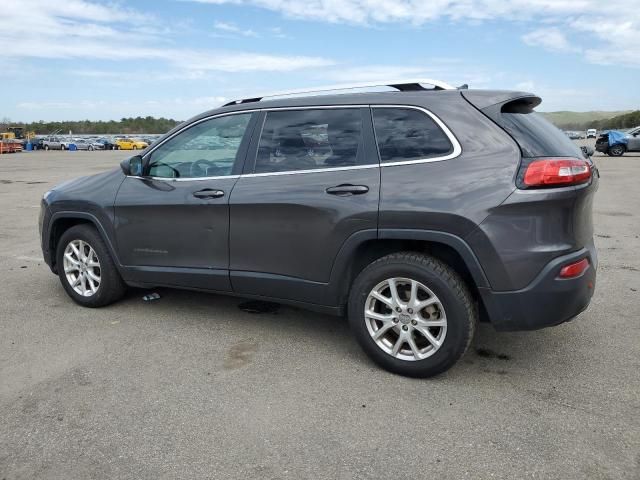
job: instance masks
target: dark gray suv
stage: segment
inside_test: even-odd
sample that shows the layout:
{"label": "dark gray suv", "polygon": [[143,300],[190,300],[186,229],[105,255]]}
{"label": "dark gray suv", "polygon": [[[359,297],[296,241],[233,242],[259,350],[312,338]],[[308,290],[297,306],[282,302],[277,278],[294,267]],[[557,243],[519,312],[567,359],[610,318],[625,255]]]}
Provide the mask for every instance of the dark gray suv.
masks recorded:
{"label": "dark gray suv", "polygon": [[497,330],[526,330],[561,324],[587,308],[594,291],[597,261],[592,225],[592,203],[599,179],[595,164],[561,132],[533,111],[541,99],[527,92],[460,90],[431,80],[434,89],[417,82],[389,84],[398,91],[322,95],[267,100],[265,96],[235,101],[184,122],[142,153],[125,161],[116,170],[67,182],[44,194],[40,222],[44,258],[71,298],[82,306],[99,307],[120,299],[127,285],[139,287],[168,286],[270,300],[347,317],[358,341],[371,358],[385,369],[408,376],[431,376],[450,368],[464,353],[472,339],[477,321],[490,321]]}

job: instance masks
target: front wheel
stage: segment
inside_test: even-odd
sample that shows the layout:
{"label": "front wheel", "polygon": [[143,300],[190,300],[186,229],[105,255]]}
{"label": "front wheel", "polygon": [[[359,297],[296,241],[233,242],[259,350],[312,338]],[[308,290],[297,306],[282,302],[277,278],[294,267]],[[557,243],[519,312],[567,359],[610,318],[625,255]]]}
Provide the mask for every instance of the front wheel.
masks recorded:
{"label": "front wheel", "polygon": [[64,232],[58,243],[56,259],[56,266],[60,280],[67,294],[77,303],[86,307],[101,307],[112,303],[121,298],[125,290],[125,286],[105,244],[96,229],[89,225],[77,225]]}
{"label": "front wheel", "polygon": [[623,155],[625,151],[625,147],[622,145],[618,144],[610,147],[608,152],[610,156],[621,156]]}
{"label": "front wheel", "polygon": [[358,275],[351,289],[349,301],[349,323],[359,343],[372,360],[386,370],[402,375],[413,377],[430,377],[446,371],[457,362],[468,348],[474,335],[477,318],[477,311],[468,288],[456,272],[436,258],[413,252],[402,252],[386,256],[370,264]]}

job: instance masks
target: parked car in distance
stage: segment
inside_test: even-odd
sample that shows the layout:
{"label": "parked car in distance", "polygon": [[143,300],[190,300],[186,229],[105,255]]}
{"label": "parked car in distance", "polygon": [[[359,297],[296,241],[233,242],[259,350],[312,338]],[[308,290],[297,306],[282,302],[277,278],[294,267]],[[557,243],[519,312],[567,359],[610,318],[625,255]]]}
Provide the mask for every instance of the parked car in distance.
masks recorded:
{"label": "parked car in distance", "polygon": [[140,149],[141,150],[147,148],[148,144],[145,142],[137,139],[129,138],[122,138],[117,140],[116,138],[115,143],[118,147],[118,149],[125,150],[136,150]]}
{"label": "parked car in distance", "polygon": [[70,142],[75,144],[78,150],[86,150],[91,151],[95,150],[104,149],[104,145],[93,140],[85,139],[76,139]]}
{"label": "parked car in distance", "polygon": [[597,130],[595,129],[588,129],[586,132],[586,138],[596,138],[597,136]]}
{"label": "parked car in distance", "polygon": [[597,256],[593,238],[592,205],[599,177],[595,164],[568,137],[533,110],[542,100],[532,93],[482,90],[459,90],[437,80],[411,81],[387,83],[398,91],[302,97],[240,99],[199,115],[175,128],[147,150],[123,161],[118,169],[60,184],[43,195],[39,220],[43,257],[73,301],[85,307],[101,307],[121,299],[127,285],[148,288],[162,286],[201,290],[278,302],[336,315],[347,314],[352,331],[365,352],[384,369],[407,376],[426,377],[443,372],[456,363],[471,344],[478,321],[489,321],[498,330],[531,330],[565,323],[587,308],[595,288]]}
{"label": "parked car in distance", "polygon": [[569,138],[573,140],[578,139],[584,138],[582,134],[580,132],[574,131],[566,131],[565,133]]}
{"label": "parked car in distance", "polygon": [[98,143],[102,145],[102,149],[107,150],[114,150],[118,148],[116,144],[110,140],[106,138],[100,138],[96,140],[96,143]]}
{"label": "parked car in distance", "polygon": [[39,150],[44,148],[43,141],[44,143],[44,138],[42,137],[34,137],[26,141],[31,143],[33,151],[34,150]]}
{"label": "parked car in distance", "polygon": [[610,156],[621,156],[627,152],[640,152],[640,125],[626,132],[624,136],[627,143],[615,143],[610,146],[609,139],[609,131],[600,135],[596,141],[595,148],[597,151],[608,154]]}
{"label": "parked car in distance", "polygon": [[62,142],[60,138],[61,137],[53,136],[48,136],[50,137],[45,137],[42,141],[42,145],[44,150],[52,150],[50,149],[58,150],[62,149]]}
{"label": "parked car in distance", "polygon": [[65,138],[61,138],[60,142],[61,144],[61,149],[64,150],[68,150],[70,145],[76,141],[72,138],[67,137]]}

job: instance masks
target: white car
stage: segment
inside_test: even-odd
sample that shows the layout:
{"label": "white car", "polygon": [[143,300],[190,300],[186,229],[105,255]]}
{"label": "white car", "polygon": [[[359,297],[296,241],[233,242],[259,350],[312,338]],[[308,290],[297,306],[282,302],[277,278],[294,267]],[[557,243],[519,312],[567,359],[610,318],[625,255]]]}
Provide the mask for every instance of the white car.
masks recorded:
{"label": "white car", "polygon": [[587,129],[586,134],[586,138],[597,138],[597,130],[595,129]]}

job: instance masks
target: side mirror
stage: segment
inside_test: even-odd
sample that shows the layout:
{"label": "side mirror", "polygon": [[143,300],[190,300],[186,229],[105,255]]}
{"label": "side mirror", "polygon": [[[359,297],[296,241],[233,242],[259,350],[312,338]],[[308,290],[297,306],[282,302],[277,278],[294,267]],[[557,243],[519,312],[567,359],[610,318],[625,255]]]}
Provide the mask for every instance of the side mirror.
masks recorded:
{"label": "side mirror", "polygon": [[130,176],[142,176],[143,172],[143,161],[142,156],[138,155],[125,159],[120,164],[122,170],[125,175]]}

